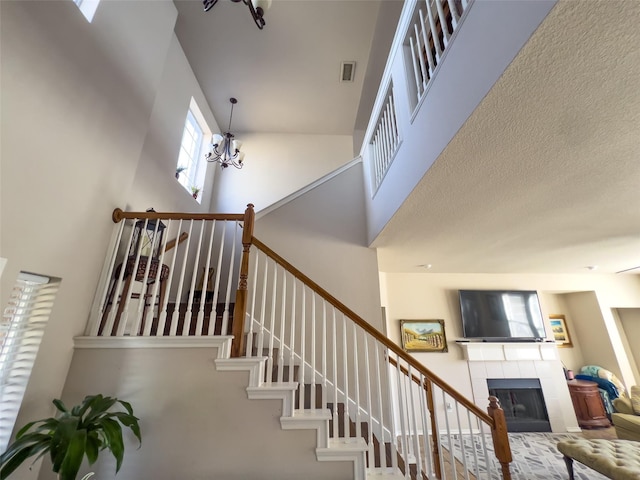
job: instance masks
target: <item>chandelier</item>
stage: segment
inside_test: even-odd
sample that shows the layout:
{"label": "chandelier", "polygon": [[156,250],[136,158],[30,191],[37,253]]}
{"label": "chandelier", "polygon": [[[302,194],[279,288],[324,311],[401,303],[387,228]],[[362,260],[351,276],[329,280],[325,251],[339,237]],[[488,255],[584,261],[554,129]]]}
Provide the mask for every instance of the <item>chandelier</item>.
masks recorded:
{"label": "chandelier", "polygon": [[[265,26],[264,13],[271,5],[271,0],[231,0],[232,2],[237,3],[241,2],[248,6],[254,21],[260,30]],[[203,0],[204,10],[206,12],[210,10],[219,0]]]}
{"label": "chandelier", "polygon": [[211,151],[205,155],[206,161],[220,163],[221,168],[226,168],[231,165],[239,169],[243,168],[244,152],[240,152],[242,142],[235,139],[234,135],[230,132],[234,104],[238,103],[236,98],[230,98],[231,108],[229,126],[226,133],[222,134],[214,134],[211,141],[212,145]]}

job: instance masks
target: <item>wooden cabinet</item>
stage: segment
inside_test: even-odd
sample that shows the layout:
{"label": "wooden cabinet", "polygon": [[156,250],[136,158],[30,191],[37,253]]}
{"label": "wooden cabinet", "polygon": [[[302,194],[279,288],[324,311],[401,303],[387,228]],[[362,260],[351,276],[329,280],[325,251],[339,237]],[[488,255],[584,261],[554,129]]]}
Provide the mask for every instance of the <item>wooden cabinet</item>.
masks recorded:
{"label": "wooden cabinet", "polygon": [[567,382],[579,426],[582,428],[599,428],[608,427],[611,425],[606,413],[602,399],[599,392],[597,383],[583,380],[572,380]]}

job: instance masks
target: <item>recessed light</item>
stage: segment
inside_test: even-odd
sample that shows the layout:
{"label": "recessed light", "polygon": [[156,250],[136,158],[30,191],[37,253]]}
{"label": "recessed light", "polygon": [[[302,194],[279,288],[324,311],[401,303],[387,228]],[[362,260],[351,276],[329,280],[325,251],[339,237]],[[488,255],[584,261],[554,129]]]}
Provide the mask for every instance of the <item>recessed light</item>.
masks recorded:
{"label": "recessed light", "polygon": [[430,269],[432,268],[432,264],[421,264],[419,265],[416,266],[422,268],[426,269]]}
{"label": "recessed light", "polygon": [[590,271],[592,271],[597,270],[598,266],[596,265],[592,265],[584,267]]}

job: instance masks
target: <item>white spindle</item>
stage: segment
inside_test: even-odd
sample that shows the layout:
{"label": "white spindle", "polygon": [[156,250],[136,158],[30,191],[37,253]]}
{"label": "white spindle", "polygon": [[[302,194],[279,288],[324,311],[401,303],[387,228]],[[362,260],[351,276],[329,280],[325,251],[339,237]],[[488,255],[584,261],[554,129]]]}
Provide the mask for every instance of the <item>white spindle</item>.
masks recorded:
{"label": "white spindle", "polygon": [[355,397],[355,434],[356,438],[362,438],[362,432],[360,411],[361,407],[360,402],[360,389],[359,385],[360,381],[359,374],[360,369],[358,359],[357,325],[353,322],[352,326],[353,342],[353,367],[354,375]]}
{"label": "white spindle", "polygon": [[294,376],[295,352],[295,340],[296,312],[296,284],[297,282],[295,277],[293,277],[292,285],[291,306],[291,314],[290,337],[290,347],[288,380],[290,383],[293,382]]}
{"label": "white spindle", "polygon": [[452,22],[452,32],[449,33],[451,33],[455,30],[459,22],[460,17],[458,13],[457,8],[455,4],[455,0],[448,0],[448,2],[451,14]]}
{"label": "white spindle", "polygon": [[[124,293],[123,294],[120,302],[124,302],[119,321],[117,332],[117,336],[124,336],[128,320],[129,306],[131,298],[131,284],[125,297]],[[139,241],[134,261],[132,272],[128,280],[132,284],[137,275],[142,245],[142,241]],[[123,264],[122,270],[125,271],[128,264],[128,258]],[[143,229],[146,230],[148,219],[145,219]],[[135,228],[135,223],[138,219],[134,219],[134,230]],[[133,335],[137,335],[135,331]]]}
{"label": "white spindle", "polygon": [[[260,257],[257,253],[253,256],[254,263],[253,272],[253,277],[254,281],[252,285],[251,298],[251,314],[249,317],[249,333],[247,336],[247,349],[245,353],[245,357],[250,357],[253,349],[253,333],[256,314],[256,297],[258,290],[258,265]],[[211,322],[209,322],[209,329],[211,329]],[[290,350],[293,354],[293,345]],[[259,250],[254,249],[254,253]]]}
{"label": "white spindle", "polygon": [[270,384],[272,380],[274,365],[273,361],[274,353],[275,321],[277,300],[278,282],[278,265],[274,264],[273,281],[273,286],[271,294],[272,303],[271,304],[271,311],[269,329],[269,342],[267,360],[266,365],[267,383]]}
{"label": "white spindle", "polygon": [[[198,273],[198,265],[199,265],[205,226],[205,222],[203,219],[200,226],[195,255],[191,277],[191,281],[189,291],[185,316],[185,321],[184,325],[186,326],[188,321],[187,331],[187,335],[189,332],[193,318],[193,303]],[[196,319],[195,331],[195,335],[201,335],[201,324],[198,329],[197,321]],[[201,304],[205,300],[201,298]]]}
{"label": "white spindle", "polygon": [[[384,370],[386,378],[387,392],[387,399],[388,405],[393,406],[397,402],[392,397],[392,389],[391,368],[388,363],[390,358],[390,352],[386,347],[379,345],[383,350],[383,356],[385,363],[385,368]],[[391,427],[390,432],[391,436],[390,440],[392,453],[391,456],[392,469],[396,470],[398,467],[397,457],[394,453],[398,451],[398,446],[397,431],[395,421],[395,415],[393,411],[390,411],[389,414]]]}
{"label": "white spindle", "polygon": [[[170,293],[175,271],[174,270],[177,253],[173,253],[171,260],[171,263],[169,267],[169,275],[166,281],[166,293],[163,305],[160,306],[161,312],[159,316],[158,332],[163,332],[165,331],[167,316],[167,305],[168,307]],[[175,335],[174,321],[170,321],[170,335]],[[181,219],[178,223],[178,227],[177,231],[180,232],[182,228],[182,224],[183,220]],[[174,313],[179,307],[179,303],[176,298]]]}
{"label": "white spindle", "polygon": [[402,444],[402,452],[405,468],[405,477],[410,478],[408,474],[409,472],[409,452],[408,437],[405,425],[406,423],[405,405],[406,395],[406,390],[403,397],[402,378],[404,377],[401,371],[400,364],[400,358],[396,358],[396,381],[398,400],[397,405],[398,405]]}
{"label": "white spindle", "polygon": [[492,434],[485,434],[485,424],[482,422],[480,422],[480,435],[482,446],[482,450],[484,453],[484,459],[487,470],[487,478],[489,479],[493,478],[492,466],[492,462],[490,462],[487,445],[486,440],[487,436]]}
{"label": "white spindle", "polygon": [[455,450],[456,446],[453,442],[450,425],[449,417],[446,411],[447,407],[447,401],[446,392],[442,389],[442,403],[445,409],[444,417],[445,419],[446,433],[448,441],[450,458],[452,466],[453,476],[454,479],[458,479],[457,470],[455,467]]}
{"label": "white spindle", "polygon": [[[125,257],[120,266],[120,270],[118,274],[118,279],[114,281],[112,288],[115,288],[112,295],[111,310],[107,316],[107,320],[102,332],[103,336],[111,336],[118,309],[119,311],[118,299],[123,286],[123,281],[124,275],[129,259],[128,253],[131,247],[134,230],[134,228],[131,228],[128,241],[125,247]],[[121,297],[120,302],[123,302],[125,299]]]}
{"label": "white spindle", "polygon": [[[480,478],[479,465],[477,450],[475,447],[475,442],[473,424],[470,411],[469,409],[466,409],[467,417],[470,433],[470,444],[474,459],[474,474],[476,479]],[[478,418],[474,416],[474,420],[478,421]]]}
{"label": "white spindle", "polygon": [[416,397],[414,393],[415,386],[413,382],[413,374],[411,365],[408,365],[407,372],[408,370],[407,378],[407,382],[410,387],[409,390],[409,398],[411,418],[411,429],[413,433],[412,439],[413,441],[413,447],[414,455],[416,458],[416,466],[418,474],[423,471],[422,458],[421,459],[419,440],[419,431],[415,405]]}
{"label": "white spindle", "polygon": [[311,305],[311,354],[310,352],[311,368],[310,403],[310,408],[315,411],[316,407],[316,333],[316,294],[312,292]]}
{"label": "white spindle", "polygon": [[305,409],[305,383],[304,379],[305,365],[305,359],[306,339],[305,335],[306,319],[306,287],[303,283],[301,294],[301,314],[300,337],[301,363],[298,371],[299,375],[298,379],[299,387],[299,403],[300,409]]}
{"label": "white spindle", "polygon": [[[436,66],[439,63],[442,55],[442,51],[437,31],[435,18],[431,4],[431,0],[425,0],[429,22],[430,27],[431,35],[434,45],[436,53],[435,62]],[[435,1],[438,6],[438,14],[441,9],[441,6],[437,0]],[[428,42],[425,48],[429,48]],[[440,18],[442,19],[442,15]]]}
{"label": "white spindle", "polygon": [[419,50],[419,44],[414,43],[413,37],[409,37],[410,49],[411,54],[412,64],[414,75],[414,80],[416,87],[416,91],[417,101],[419,101],[422,95],[423,88],[423,84],[420,79],[419,68],[417,60],[421,54]]}
{"label": "white spindle", "polygon": [[[433,0],[436,5],[440,23],[441,29],[443,33],[443,38],[444,48],[446,48],[448,44],[450,35],[446,20],[446,16],[443,9],[441,0]],[[437,38],[438,49],[440,46],[440,42],[438,37],[436,37],[436,30],[434,30],[434,42]]]}
{"label": "white spindle", "polygon": [[[212,300],[212,312],[211,314],[213,318],[214,328],[215,332],[215,323],[217,323],[217,318],[218,312],[217,307],[220,288],[222,264],[224,255],[227,226],[228,222],[224,220],[220,241],[220,246],[218,252],[218,258],[216,268],[216,278],[214,286],[214,294]],[[221,328],[220,335],[226,335],[228,333],[221,321]]]}
{"label": "white spindle", "polygon": [[344,435],[345,439],[350,437],[349,419],[349,383],[347,345],[347,320],[344,314],[341,314],[342,318],[342,348],[343,354],[342,363],[343,367],[344,397],[343,417]]}
{"label": "white spindle", "polygon": [[[369,338],[367,333],[363,331],[364,358],[365,366],[365,373],[366,411],[368,412],[367,419],[368,429],[367,440],[369,465],[373,468],[375,460],[375,451],[373,439],[373,430],[374,423],[372,397],[371,371],[369,355]],[[382,432],[382,425],[380,421],[381,430]]]}
{"label": "white spindle", "polygon": [[[149,277],[153,261],[153,251],[150,251],[146,257],[145,267],[144,271],[141,291],[139,295],[139,299],[138,306],[134,321],[134,327],[131,335],[140,336],[142,318],[144,315],[147,304],[147,291],[149,283]],[[153,235],[157,239],[158,229],[161,221],[156,220]],[[157,280],[159,280],[161,269],[157,268],[156,275],[158,276]],[[131,277],[132,281],[135,281],[136,277],[135,272]],[[131,293],[131,288],[128,293],[129,297]],[[151,306],[153,309],[153,302]]]}
{"label": "white spindle", "polygon": [[[161,286],[162,269],[164,265],[164,259],[166,250],[164,245],[162,245],[160,251],[156,273],[156,278],[153,285],[151,296],[149,300],[150,307],[148,310],[144,319],[144,329],[143,336],[150,336],[152,328],[153,320],[155,316],[154,312],[156,303],[157,300],[159,304],[158,294],[160,284]],[[168,220],[165,230],[166,232],[170,232],[171,220]],[[162,335],[162,331],[156,331],[156,335]],[[158,316],[160,312],[161,304],[158,307]],[[157,224],[159,224],[160,220],[157,220]]]}
{"label": "white spindle", "polygon": [[467,461],[466,450],[464,441],[464,437],[462,429],[462,425],[460,421],[459,407],[459,403],[456,399],[455,404],[456,419],[458,424],[458,429],[461,448],[461,453],[464,470],[464,476],[465,480],[469,480],[469,470],[467,466]]}
{"label": "white spindle", "polygon": [[[207,297],[209,278],[209,272],[215,227],[215,219],[211,223],[211,232],[209,236],[209,240],[207,246],[207,250],[205,264],[203,268],[203,283],[201,287],[200,300],[196,323],[196,335],[210,335],[210,330],[212,323],[215,323],[215,317],[216,313],[213,307],[209,318],[209,324],[207,332],[203,332],[205,312],[205,306],[207,302]],[[208,223],[203,221],[203,230],[205,230]]]}
{"label": "white spindle", "polygon": [[429,437],[429,414],[426,396],[428,392],[426,388],[425,378],[423,374],[420,374],[420,394],[421,392],[420,410],[423,426],[424,458],[426,465],[426,475],[428,479],[434,472],[431,458],[431,453]]}
{"label": "white spindle", "polygon": [[258,338],[256,352],[257,357],[263,356],[264,342],[265,319],[266,313],[267,286],[268,280],[268,270],[269,260],[267,256],[263,254],[264,258],[264,264],[263,287],[262,297],[261,302],[260,321]]}
{"label": "white spindle", "polygon": [[[90,336],[97,336],[106,312],[109,308],[112,310],[118,299],[118,292],[111,289],[114,289],[116,285],[116,279],[112,279],[114,272],[115,263],[117,258],[118,249],[114,247],[108,263],[109,266],[107,270],[105,289],[101,296],[101,300],[97,310],[98,313],[94,315],[94,321],[91,325],[86,334]],[[126,222],[122,221],[118,228],[114,245],[119,245],[123,234],[124,228]],[[106,303],[109,297],[111,297],[111,304],[110,306]],[[126,263],[126,255],[124,260]]]}
{"label": "white spindle", "polygon": [[[422,41],[424,45],[425,53],[428,65],[429,71],[429,80],[431,77],[435,69],[436,65],[431,49],[429,45],[427,29],[427,22],[424,17],[423,11],[421,9],[419,10],[420,24],[421,26],[420,31],[422,35]],[[427,78],[425,78],[425,89],[426,87]],[[416,30],[416,35],[418,33]]]}
{"label": "white spindle", "polygon": [[321,408],[324,409],[327,407],[327,341],[327,318],[326,301],[322,301],[322,329],[321,336],[322,334],[321,357],[321,369],[322,367],[321,376],[322,380],[321,397]]}
{"label": "white spindle", "polygon": [[234,222],[233,240],[232,245],[231,254],[229,258],[229,264],[227,284],[226,291],[226,295],[222,320],[222,335],[229,333],[229,309],[232,290],[232,284],[234,276],[235,254],[236,250],[238,230],[240,229],[238,222]]}
{"label": "white spindle", "polygon": [[[384,430],[385,423],[384,421],[383,396],[382,378],[380,366],[382,361],[387,361],[380,358],[379,345],[375,338],[373,343],[374,353],[374,359],[376,386],[376,397],[378,400],[378,410],[380,429],[379,456],[381,464],[381,468],[385,469],[388,467],[386,455],[386,442]],[[384,390],[389,391],[390,384],[388,382]],[[391,433],[392,438],[394,434],[392,426]],[[391,455],[393,463],[395,456]],[[393,418],[392,413],[390,418]],[[389,371],[386,367],[385,370]]]}
{"label": "white spindle", "polygon": [[333,379],[333,416],[331,436],[333,438],[339,437],[338,416],[337,412],[338,406],[338,391],[337,368],[338,357],[337,352],[338,345],[337,342],[337,326],[336,312],[335,307],[332,310],[332,333],[333,357],[332,361]]}
{"label": "white spindle", "polygon": [[394,139],[394,144],[397,148],[400,139],[399,134],[396,115],[394,95],[393,94],[393,88],[389,97],[389,100],[391,115],[392,130]]}
{"label": "white spindle", "polygon": [[286,313],[286,294],[287,288],[286,283],[287,274],[286,270],[283,270],[282,286],[281,311],[281,317],[280,326],[278,358],[277,381],[279,383],[283,382],[284,366],[285,329]]}
{"label": "white spindle", "polygon": [[[430,73],[431,69],[429,64],[429,72],[425,63],[424,55],[423,55],[420,47],[418,49],[418,62],[420,69],[422,81],[422,93],[426,89],[426,85],[430,78]],[[414,30],[415,40],[418,46],[419,47],[421,46],[420,35],[418,27],[418,24],[414,24]],[[426,36],[423,22],[423,15],[422,10],[419,10],[419,13],[421,21],[420,25],[420,29],[423,33],[423,36]],[[427,43],[426,42],[424,46],[425,52],[429,51]]]}
{"label": "white spindle", "polygon": [[[176,325],[178,322],[180,302],[183,294],[183,287],[185,282],[187,266],[188,255],[191,244],[191,241],[187,242],[186,250],[184,255],[182,268],[180,276],[179,281],[177,292],[176,306],[174,310],[174,315]],[[184,336],[188,334],[188,328],[190,321],[185,314],[183,322],[181,335]],[[190,220],[189,231],[189,238],[191,238],[193,230],[194,220]]]}

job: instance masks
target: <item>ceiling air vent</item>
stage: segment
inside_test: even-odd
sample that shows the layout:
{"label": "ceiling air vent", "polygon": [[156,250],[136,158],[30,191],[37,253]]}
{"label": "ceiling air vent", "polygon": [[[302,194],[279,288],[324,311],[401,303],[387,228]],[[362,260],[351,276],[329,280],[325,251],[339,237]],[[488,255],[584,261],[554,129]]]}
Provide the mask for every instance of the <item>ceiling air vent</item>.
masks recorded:
{"label": "ceiling air vent", "polygon": [[341,73],[340,82],[353,82],[355,69],[355,61],[346,61],[341,63]]}

